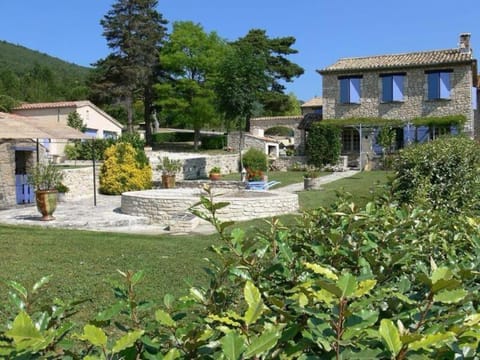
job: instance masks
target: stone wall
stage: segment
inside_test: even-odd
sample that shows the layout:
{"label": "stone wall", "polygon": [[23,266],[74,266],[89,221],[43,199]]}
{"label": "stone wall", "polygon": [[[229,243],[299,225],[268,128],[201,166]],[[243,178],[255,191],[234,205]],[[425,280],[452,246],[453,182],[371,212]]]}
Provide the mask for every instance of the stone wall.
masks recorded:
{"label": "stone wall", "polygon": [[177,180],[185,180],[206,179],[211,168],[216,167],[214,166],[220,167],[222,174],[234,173],[239,171],[239,157],[238,153],[227,153],[219,155],[201,155],[185,153],[177,153],[162,151],[147,151],[146,154],[149,159],[152,168],[153,176],[153,181],[161,181],[161,171],[156,169],[160,161],[159,158],[166,156],[172,159],[180,159],[182,162],[182,167],[180,171],[176,176]]}
{"label": "stone wall", "polygon": [[[121,205],[122,212],[131,215],[149,217],[152,222],[164,225],[170,225],[171,220],[179,216],[183,216],[191,206],[198,202],[200,197],[201,191],[183,189],[166,189],[162,190],[154,190],[138,192],[129,192],[122,194]],[[230,204],[217,212],[218,218],[223,221],[241,221],[262,218],[266,218],[294,212],[299,210],[298,195],[279,191],[236,191],[238,192],[227,193],[219,197],[215,197],[216,201],[227,202]]]}
{"label": "stone wall", "polygon": [[272,160],[271,166],[276,170],[281,171],[286,171],[291,168],[294,167],[301,167],[306,165],[307,164],[307,160],[306,156],[286,156],[284,157],[280,157],[276,159]]}
{"label": "stone wall", "polygon": [[[90,166],[87,166],[79,168],[71,168],[63,169],[64,179],[63,183],[68,187],[69,187],[70,191],[64,195],[66,201],[85,199],[94,197],[93,172],[92,164],[90,161]],[[96,189],[98,194],[99,183],[99,179],[100,167],[97,163],[96,172]]]}
{"label": "stone wall", "polygon": [[16,204],[15,173],[15,152],[13,148],[13,143],[6,141],[0,141],[0,209],[2,209],[14,206]]}
{"label": "stone wall", "polygon": [[389,71],[369,71],[350,75],[363,75],[361,82],[361,104],[340,104],[339,99],[339,87],[338,74],[323,74],[323,119],[357,118],[362,117],[373,117],[391,119],[399,119],[407,121],[417,117],[442,116],[462,114],[468,118],[464,131],[473,137],[473,124],[474,116],[472,108],[472,67],[468,65],[449,65],[441,68],[452,69],[450,100],[427,100],[428,91],[426,69],[395,69],[395,72],[406,72],[404,87],[404,102],[381,103],[381,75]]}
{"label": "stone wall", "polygon": [[287,127],[292,129],[294,133],[294,146],[297,151],[303,151],[305,147],[304,140],[305,138],[303,130],[298,129],[298,126],[302,120],[304,116],[280,116],[276,117],[266,117],[254,118],[250,119],[250,131],[254,134],[255,129],[259,129],[266,130],[273,127],[278,126],[282,126]]}

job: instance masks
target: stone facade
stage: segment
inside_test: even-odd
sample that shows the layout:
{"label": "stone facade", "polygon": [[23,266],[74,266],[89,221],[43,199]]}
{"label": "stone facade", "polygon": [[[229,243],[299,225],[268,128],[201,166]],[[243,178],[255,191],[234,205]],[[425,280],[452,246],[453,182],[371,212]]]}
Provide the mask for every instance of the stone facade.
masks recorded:
{"label": "stone facade", "polygon": [[[17,199],[16,174],[27,174],[31,168],[36,164],[36,147],[35,142],[28,140],[0,140],[0,209],[10,208],[17,205]],[[42,160],[45,156],[45,152],[42,146],[39,147],[40,152],[39,159]]]}
{"label": "stone facade", "polygon": [[[328,119],[357,118],[363,117],[397,119],[408,121],[417,117],[442,116],[462,114],[466,116],[465,132],[473,137],[474,130],[474,111],[472,107],[472,95],[473,77],[471,65],[449,65],[441,68],[447,67],[452,70],[450,100],[427,100],[427,79],[426,70],[433,70],[433,68],[400,68],[392,70],[367,71],[349,75],[361,75],[361,99],[360,104],[342,104],[339,100],[340,93],[338,77],[349,73],[323,74],[323,118]],[[382,103],[381,98],[382,80],[380,75],[388,73],[395,73],[402,72],[406,73],[404,87],[404,100],[400,102],[394,102]]]}
{"label": "stone facade", "polygon": [[13,143],[6,141],[1,141],[0,144],[0,209],[7,208],[16,205],[15,172],[15,152],[13,148]]}

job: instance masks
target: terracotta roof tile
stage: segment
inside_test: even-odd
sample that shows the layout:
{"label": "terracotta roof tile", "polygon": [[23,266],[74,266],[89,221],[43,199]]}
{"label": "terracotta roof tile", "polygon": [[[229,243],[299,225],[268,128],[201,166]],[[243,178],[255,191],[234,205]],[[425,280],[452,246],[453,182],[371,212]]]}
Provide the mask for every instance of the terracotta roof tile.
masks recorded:
{"label": "terracotta roof tile", "polygon": [[19,106],[14,108],[14,110],[23,110],[38,109],[59,108],[74,107],[83,106],[90,103],[90,102],[86,100],[84,101],[71,101],[55,102],[33,103],[26,103],[22,104]]}
{"label": "terracotta roof tile", "polygon": [[468,52],[462,52],[457,49],[449,49],[445,50],[441,50],[417,52],[398,54],[363,57],[351,58],[342,58],[332,65],[317,71],[321,74],[335,73],[347,71],[364,70],[389,69],[405,68],[434,65],[443,65],[464,63],[468,64],[473,62],[472,54]]}
{"label": "terracotta roof tile", "polygon": [[320,97],[315,97],[311,99],[302,104],[301,107],[312,107],[323,106],[323,99]]}

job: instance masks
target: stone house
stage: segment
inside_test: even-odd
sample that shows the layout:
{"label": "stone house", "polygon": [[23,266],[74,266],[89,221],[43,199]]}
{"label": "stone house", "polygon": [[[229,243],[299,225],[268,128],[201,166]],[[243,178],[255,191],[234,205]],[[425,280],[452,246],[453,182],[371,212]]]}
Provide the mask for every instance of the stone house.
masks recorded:
{"label": "stone house", "polygon": [[[117,138],[122,134],[123,125],[112,117],[89,101],[84,101],[70,101],[43,103],[25,103],[13,109],[12,112],[21,116],[31,117],[48,124],[67,124],[67,119],[69,114],[76,111],[80,116],[86,126],[85,134],[92,137],[100,139],[105,138]],[[43,139],[42,143],[48,151],[50,157],[54,160],[60,160],[62,159],[67,139]]]}
{"label": "stone house", "polygon": [[[332,65],[317,71],[322,75],[323,95],[323,119],[355,119],[366,118],[403,120],[406,125],[397,129],[397,146],[401,147],[408,142],[425,140],[436,136],[441,132],[459,130],[454,129],[419,127],[411,126],[412,120],[417,118],[440,117],[455,115],[463,115],[466,119],[463,131],[473,138],[480,135],[477,106],[477,62],[474,58],[470,46],[470,34],[461,34],[458,48],[450,49],[353,58],[342,58]],[[342,154],[359,158],[360,167],[373,157],[377,148],[375,127],[362,127],[360,122],[357,126],[347,126],[342,129]]]}
{"label": "stone house", "polygon": [[86,139],[87,136],[74,129],[61,124],[50,125],[36,121],[35,119],[7,113],[0,112],[0,162],[0,209],[11,207],[17,204],[22,204],[34,202],[34,190],[28,182],[27,174],[37,162],[47,161],[46,148],[37,140],[46,138],[51,139],[66,137],[70,139]]}

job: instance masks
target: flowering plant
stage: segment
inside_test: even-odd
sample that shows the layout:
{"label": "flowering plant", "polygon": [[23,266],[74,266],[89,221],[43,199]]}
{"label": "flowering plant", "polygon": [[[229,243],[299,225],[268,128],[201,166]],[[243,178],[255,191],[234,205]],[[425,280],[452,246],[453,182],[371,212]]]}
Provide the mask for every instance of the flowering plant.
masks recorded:
{"label": "flowering plant", "polygon": [[247,177],[248,181],[259,181],[263,180],[264,175],[263,171],[259,170],[252,170],[248,168],[247,169]]}

